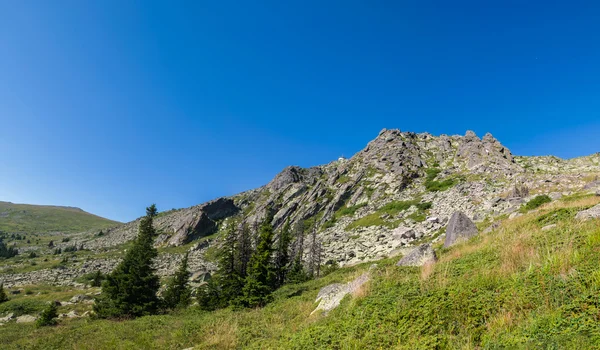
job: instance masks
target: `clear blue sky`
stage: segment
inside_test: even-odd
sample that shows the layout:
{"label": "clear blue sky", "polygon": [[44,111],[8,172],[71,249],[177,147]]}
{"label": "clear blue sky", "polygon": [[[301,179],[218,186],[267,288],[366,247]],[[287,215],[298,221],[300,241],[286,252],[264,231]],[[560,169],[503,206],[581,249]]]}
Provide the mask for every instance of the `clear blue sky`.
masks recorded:
{"label": "clear blue sky", "polygon": [[0,200],[40,204],[72,205],[123,222],[143,214],[145,206],[156,201],[160,210],[189,206],[263,185],[286,165],[314,166],[361,150],[383,127],[419,132],[462,134],[470,128],[481,136],[490,131],[516,154],[572,157],[600,151],[600,9],[598,1],[327,1],[36,1],[0,0]]}

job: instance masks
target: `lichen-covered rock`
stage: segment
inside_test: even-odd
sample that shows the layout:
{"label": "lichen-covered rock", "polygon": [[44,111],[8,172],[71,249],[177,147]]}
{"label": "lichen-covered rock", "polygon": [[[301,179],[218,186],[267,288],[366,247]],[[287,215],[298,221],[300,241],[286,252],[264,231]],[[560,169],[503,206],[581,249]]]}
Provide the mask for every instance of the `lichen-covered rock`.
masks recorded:
{"label": "lichen-covered rock", "polygon": [[402,258],[395,266],[422,266],[428,263],[437,262],[437,257],[433,249],[431,244],[424,244],[414,249]]}
{"label": "lichen-covered rock", "polygon": [[446,231],[446,236],[445,240],[444,247],[449,247],[459,242],[466,240],[478,234],[478,230],[476,226],[471,219],[461,212],[455,212],[450,219]]}
{"label": "lichen-covered rock", "polygon": [[317,307],[311,314],[312,314],[320,310],[325,314],[339,306],[342,299],[348,294],[355,293],[366,283],[370,280],[370,271],[377,265],[372,265],[368,272],[364,273],[352,281],[345,284],[335,283],[322,288],[319,292],[315,301],[320,303]]}
{"label": "lichen-covered rock", "polygon": [[591,219],[600,218],[600,204],[589,209],[578,212],[576,216],[576,219],[582,220],[586,220]]}

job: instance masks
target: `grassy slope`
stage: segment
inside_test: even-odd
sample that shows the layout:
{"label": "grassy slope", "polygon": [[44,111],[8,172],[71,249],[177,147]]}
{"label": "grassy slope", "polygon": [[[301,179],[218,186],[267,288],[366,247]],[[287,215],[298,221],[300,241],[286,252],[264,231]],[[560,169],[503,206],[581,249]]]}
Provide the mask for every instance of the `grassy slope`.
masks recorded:
{"label": "grassy slope", "polygon": [[111,227],[119,224],[118,222],[112,221],[83,211],[77,208],[50,206],[44,206],[21,204],[16,204],[5,202],[0,202],[0,231],[12,233],[40,233],[57,232],[72,233],[81,232],[93,229],[99,229]]}
{"label": "grassy slope", "polygon": [[[345,298],[340,307],[326,316],[310,314],[315,306],[313,302],[319,288],[332,282],[347,281],[367,268],[368,264],[340,270],[322,279],[297,286],[287,286],[276,292],[276,301],[263,309],[242,311],[224,310],[208,313],[190,309],[177,314],[147,317],[125,322],[81,320],[64,321],[57,327],[35,329],[29,325],[8,324],[0,328],[0,344],[2,348],[153,349],[179,349],[195,345],[199,348],[361,349],[370,348],[426,349],[433,348],[593,348],[600,340],[600,228],[599,221],[577,222],[572,218],[578,209],[598,203],[600,199],[593,197],[547,205],[537,211],[505,223],[497,231],[479,236],[466,243],[447,249],[439,249],[440,261],[436,264],[420,268],[394,267],[397,258],[379,262],[371,283],[353,298]],[[542,232],[541,226],[557,222],[557,228]]]}

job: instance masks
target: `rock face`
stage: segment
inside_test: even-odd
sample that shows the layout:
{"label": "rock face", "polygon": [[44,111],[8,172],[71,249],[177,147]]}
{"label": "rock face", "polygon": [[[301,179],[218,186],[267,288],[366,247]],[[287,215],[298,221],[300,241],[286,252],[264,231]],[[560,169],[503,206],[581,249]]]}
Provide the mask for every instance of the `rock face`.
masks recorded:
{"label": "rock face", "polygon": [[582,220],[586,220],[591,219],[600,218],[600,205],[597,205],[589,209],[582,211],[581,211],[576,215],[576,219]]}
{"label": "rock face", "polygon": [[202,237],[215,233],[218,229],[216,221],[236,214],[239,210],[231,199],[221,198],[197,207],[193,210],[189,211],[171,226],[174,230],[174,234],[169,241],[169,245],[177,246],[185,244]]}
{"label": "rock face", "polygon": [[[343,266],[381,259],[411,248],[416,241],[438,241],[451,216],[458,210],[476,222],[502,215],[519,216],[518,209],[530,197],[528,193],[567,195],[579,192],[600,170],[600,154],[566,160],[555,157],[516,157],[489,133],[481,139],[472,132],[463,135],[434,135],[383,129],[364,149],[347,159],[342,158],[323,165],[306,168],[295,166],[287,167],[267,184],[259,188],[192,207],[162,212],[153,220],[158,236],[155,242],[156,247],[173,246],[196,243],[190,251],[190,272],[205,277],[215,271],[215,264],[205,259],[206,250],[220,246],[220,235],[231,218],[249,229],[251,237],[256,239],[259,223],[269,217],[277,235],[287,222],[294,229],[305,224],[316,228],[318,242],[322,248],[322,262],[334,261]],[[0,282],[10,287],[41,283],[77,286],[76,278],[95,271],[110,272],[122,258],[127,248],[122,246],[136,237],[140,219],[99,232],[85,232],[69,235],[69,242],[54,242],[56,249],[75,245],[93,251],[90,255],[53,268],[40,264],[40,270],[18,273],[21,266],[6,259],[0,266]],[[170,253],[162,250],[155,263],[159,276],[172,276],[184,252]],[[21,254],[30,250],[41,256],[54,253],[48,246],[19,244]],[[310,239],[304,239],[305,252],[309,251]],[[203,283],[203,279],[197,279],[196,283]],[[448,241],[453,234],[450,228]]]}
{"label": "rock face", "polygon": [[403,257],[395,266],[422,266],[428,263],[437,262],[437,257],[433,249],[431,244],[423,244],[413,250]]}
{"label": "rock face", "polygon": [[444,247],[449,247],[457,243],[468,239],[478,234],[478,230],[473,221],[462,212],[455,212],[450,219],[449,223],[446,230],[446,236],[445,240]]}

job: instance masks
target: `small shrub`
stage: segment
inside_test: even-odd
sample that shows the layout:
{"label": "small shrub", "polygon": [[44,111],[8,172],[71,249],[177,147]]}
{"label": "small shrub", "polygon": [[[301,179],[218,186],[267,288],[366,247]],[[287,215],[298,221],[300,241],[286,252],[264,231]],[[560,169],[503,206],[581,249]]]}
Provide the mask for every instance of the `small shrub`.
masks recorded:
{"label": "small shrub", "polygon": [[44,309],[40,315],[40,316],[36,322],[36,326],[39,327],[50,326],[55,325],[57,324],[57,320],[56,320],[58,316],[56,303],[52,302],[50,302],[50,304]]}
{"label": "small shrub", "polygon": [[544,204],[549,203],[553,200],[549,196],[545,195],[539,195],[534,198],[528,202],[522,207],[523,211],[527,211],[531,210],[536,209]]}
{"label": "small shrub", "polygon": [[0,303],[3,303],[9,300],[7,295],[4,289],[4,288],[3,284],[0,284]]}

